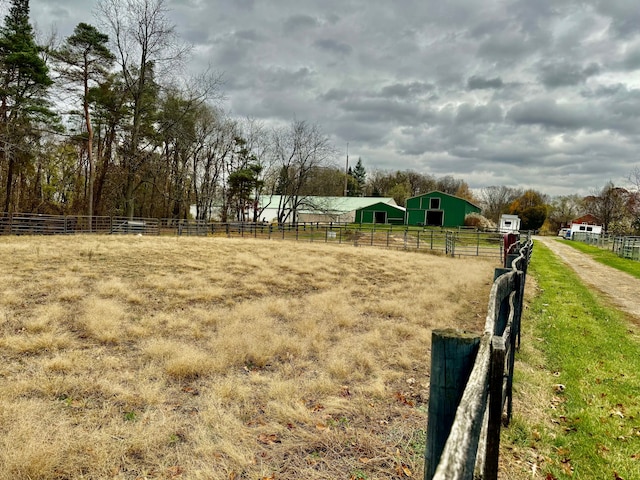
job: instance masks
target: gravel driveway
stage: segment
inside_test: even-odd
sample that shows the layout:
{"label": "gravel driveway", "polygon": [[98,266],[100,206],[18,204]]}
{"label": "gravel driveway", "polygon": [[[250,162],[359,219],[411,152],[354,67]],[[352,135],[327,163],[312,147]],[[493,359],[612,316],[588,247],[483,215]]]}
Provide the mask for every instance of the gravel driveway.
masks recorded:
{"label": "gravel driveway", "polygon": [[574,249],[568,245],[566,240],[561,240],[554,237],[548,237],[534,236],[534,240],[543,244],[559,257],[577,273],[584,283],[598,290],[609,300],[612,305],[634,317],[635,323],[640,323],[640,280],[628,274],[602,264],[592,259],[587,255]]}

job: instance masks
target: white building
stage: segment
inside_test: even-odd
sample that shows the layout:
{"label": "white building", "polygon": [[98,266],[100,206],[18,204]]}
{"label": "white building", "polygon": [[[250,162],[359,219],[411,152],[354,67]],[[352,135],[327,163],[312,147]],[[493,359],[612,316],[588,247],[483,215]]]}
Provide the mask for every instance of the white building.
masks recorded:
{"label": "white building", "polygon": [[516,215],[503,214],[500,218],[499,227],[499,231],[502,233],[517,233],[520,229],[521,219]]}
{"label": "white building", "polygon": [[258,219],[271,223],[277,222],[279,208],[283,208],[289,213],[286,223],[318,222],[331,222],[350,223],[355,221],[355,211],[381,202],[396,206],[398,205],[392,197],[355,197],[305,196],[300,199],[294,216],[292,205],[283,204],[287,199],[278,195],[262,195],[259,201],[260,214]]}
{"label": "white building", "polygon": [[585,223],[572,223],[571,225],[570,234],[568,234],[568,238],[573,238],[574,234],[578,233],[579,234],[602,234],[602,225],[598,225]]}

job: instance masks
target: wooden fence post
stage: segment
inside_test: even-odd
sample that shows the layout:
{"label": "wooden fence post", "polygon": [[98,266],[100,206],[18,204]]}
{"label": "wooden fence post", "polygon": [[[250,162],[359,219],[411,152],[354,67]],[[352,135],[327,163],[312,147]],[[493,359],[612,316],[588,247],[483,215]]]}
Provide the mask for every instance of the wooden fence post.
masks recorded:
{"label": "wooden fence post", "polygon": [[500,437],[500,432],[502,420],[503,394],[503,385],[506,351],[504,339],[496,336],[492,338],[489,396],[489,413],[487,429],[486,450],[486,454],[483,475],[483,480],[497,480]]}
{"label": "wooden fence post", "polygon": [[432,334],[430,387],[428,411],[427,439],[425,453],[425,463],[424,480],[432,480],[451,429],[457,408],[461,399],[474,363],[480,342],[480,337],[475,334],[462,332],[454,330],[434,330]]}

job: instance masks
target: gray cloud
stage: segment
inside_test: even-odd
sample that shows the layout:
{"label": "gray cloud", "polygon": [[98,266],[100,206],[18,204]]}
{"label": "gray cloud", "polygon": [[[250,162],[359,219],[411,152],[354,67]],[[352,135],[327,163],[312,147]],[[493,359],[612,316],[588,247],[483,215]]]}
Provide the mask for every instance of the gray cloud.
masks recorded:
{"label": "gray cloud", "polygon": [[503,115],[501,106],[496,104],[475,106],[466,103],[459,106],[456,115],[456,124],[477,124],[499,123],[503,120]]}
{"label": "gray cloud", "polygon": [[624,58],[623,63],[624,69],[628,71],[632,71],[640,69],[640,46],[638,46],[633,49],[627,52]]}
{"label": "gray cloud", "polygon": [[574,86],[585,82],[590,77],[598,74],[601,70],[600,66],[595,63],[591,63],[585,67],[568,62],[545,63],[541,67],[540,81],[548,88],[553,88],[569,86]]}
{"label": "gray cloud", "polygon": [[469,78],[467,82],[467,88],[470,90],[495,89],[501,89],[504,85],[502,79],[498,77],[489,79],[473,75]]}
{"label": "gray cloud", "polygon": [[294,15],[286,19],[283,26],[284,32],[287,34],[295,32],[304,31],[317,27],[319,24],[318,20],[314,17],[308,15],[300,14],[298,15]]}
{"label": "gray cloud", "polygon": [[640,10],[636,2],[632,0],[596,0],[596,7],[600,13],[611,19],[610,29],[615,36],[622,37],[631,37],[640,33]]}
{"label": "gray cloud", "polygon": [[[551,194],[588,192],[607,178],[620,184],[635,165],[640,147],[640,93],[637,72],[640,67],[640,9],[633,0],[594,0],[558,2],[554,0],[398,0],[392,3],[385,0],[284,0],[260,3],[253,0],[166,0],[178,32],[197,47],[188,72],[196,74],[211,65],[226,77],[224,108],[239,117],[250,116],[262,119],[266,125],[279,125],[297,118],[319,124],[339,147],[349,142],[351,155],[362,157],[366,168],[412,168],[427,174],[459,176],[476,188],[492,184],[537,188]],[[79,21],[99,24],[91,12],[98,0],[31,0],[32,16],[43,32],[55,23],[63,39]]]}
{"label": "gray cloud", "polygon": [[410,99],[433,91],[435,87],[431,84],[416,81],[411,83],[397,83],[385,86],[381,89],[380,95],[384,97],[394,97],[402,99]]}
{"label": "gray cloud", "polygon": [[325,38],[314,41],[314,45],[320,49],[326,51],[330,53],[334,53],[343,55],[347,55],[351,53],[353,49],[350,45],[330,38]]}
{"label": "gray cloud", "polygon": [[584,107],[579,105],[558,104],[555,100],[547,98],[538,99],[521,103],[512,107],[507,114],[507,119],[519,125],[539,125],[546,128],[563,129],[577,129],[590,127],[594,119],[588,115],[588,113]]}

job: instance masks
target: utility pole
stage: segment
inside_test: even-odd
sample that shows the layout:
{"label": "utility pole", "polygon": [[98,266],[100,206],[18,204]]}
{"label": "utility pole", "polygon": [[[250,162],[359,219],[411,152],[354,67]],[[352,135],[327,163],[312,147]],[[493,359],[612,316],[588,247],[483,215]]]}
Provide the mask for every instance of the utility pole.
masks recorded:
{"label": "utility pole", "polygon": [[348,153],[349,143],[347,143],[346,158],[345,174],[344,191],[344,196],[347,197],[348,195],[348,170],[349,158]]}

